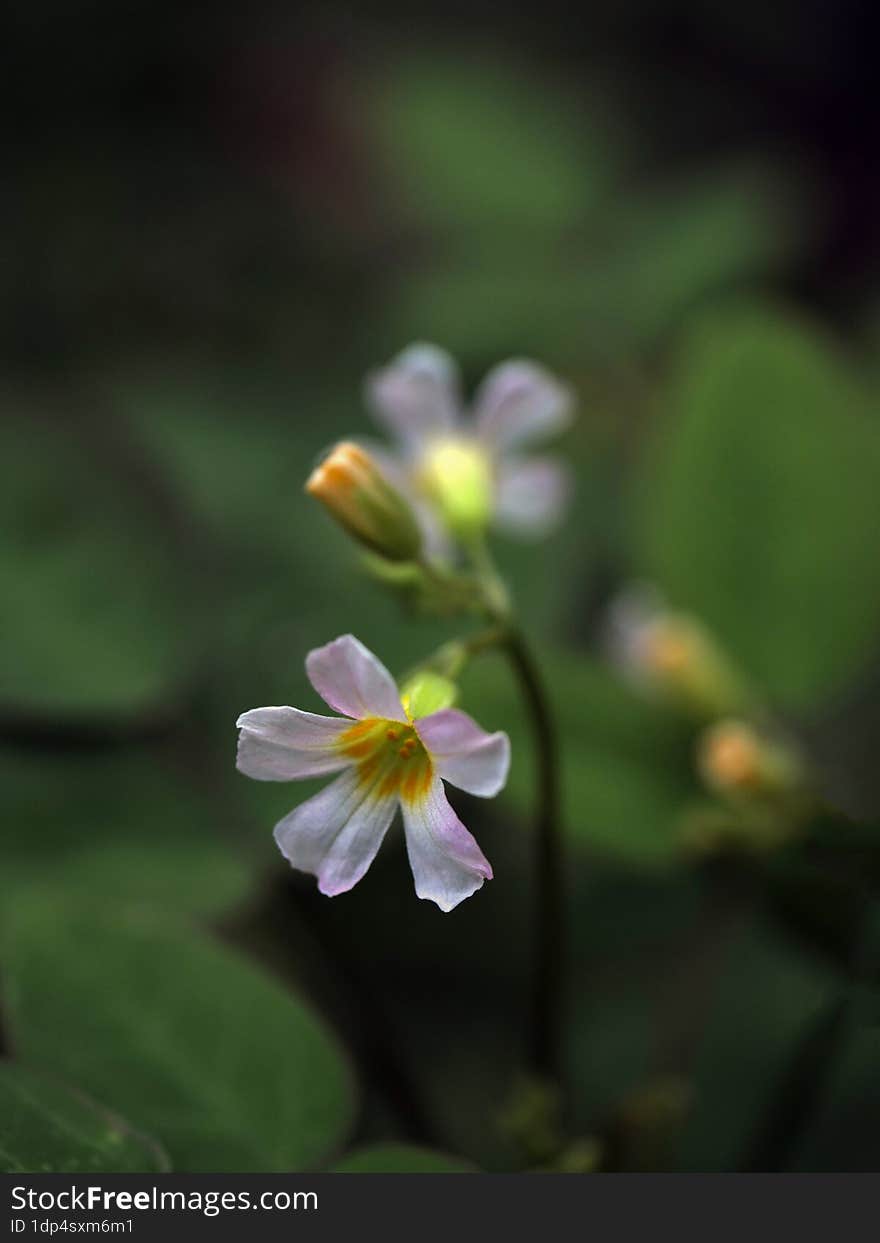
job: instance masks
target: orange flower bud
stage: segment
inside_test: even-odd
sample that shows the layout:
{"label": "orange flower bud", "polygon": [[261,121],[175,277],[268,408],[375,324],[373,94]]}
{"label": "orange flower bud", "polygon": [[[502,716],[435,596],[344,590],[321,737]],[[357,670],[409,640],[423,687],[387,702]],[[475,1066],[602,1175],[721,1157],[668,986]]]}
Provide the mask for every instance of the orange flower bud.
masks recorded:
{"label": "orange flower bud", "polygon": [[803,776],[801,763],[792,749],[783,742],[765,737],[747,723],[734,720],[725,720],[705,731],[698,742],[698,766],[705,783],[719,793],[737,798],[772,798],[793,794],[802,788]]}
{"label": "orange flower bud", "polygon": [[336,446],[313,472],[306,484],[306,491],[321,501],[338,522],[357,540],[381,556],[393,561],[411,561],[418,558],[423,540],[411,507],[403,496],[389,483],[372,457],[362,447],[350,442],[342,442]]}

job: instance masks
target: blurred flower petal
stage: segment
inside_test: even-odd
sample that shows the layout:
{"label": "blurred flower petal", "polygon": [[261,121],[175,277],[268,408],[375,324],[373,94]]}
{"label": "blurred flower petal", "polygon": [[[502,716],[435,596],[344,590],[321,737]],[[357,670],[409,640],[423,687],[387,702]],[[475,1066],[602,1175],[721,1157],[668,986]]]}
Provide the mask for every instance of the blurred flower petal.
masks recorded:
{"label": "blurred flower petal", "polygon": [[571,391],[542,367],[527,360],[513,360],[499,365],[489,372],[478,391],[473,405],[478,434],[493,447],[496,452],[501,453],[564,429],[571,421],[574,403]]}
{"label": "blurred flower petal", "polygon": [[330,774],[345,767],[352,762],[336,748],[336,743],[349,724],[347,720],[316,715],[287,706],[252,709],[238,718],[237,725],[240,730],[237,758],[237,768],[246,775],[259,780],[281,781]]}
{"label": "blurred flower petal", "polygon": [[462,711],[450,708],[439,711],[418,721],[417,730],[434,763],[435,770],[440,777],[468,793],[482,797],[493,797],[503,788],[508,774],[510,759],[510,743],[507,735],[502,732],[490,734],[480,728],[472,718]]}
{"label": "blurred flower petal", "polygon": [[440,777],[435,777],[427,793],[415,801],[402,800],[407,849],[418,896],[435,902],[446,913],[483,886],[484,879],[492,879],[492,870],[473,837],[459,820],[448,801]]}
{"label": "blurred flower petal", "polygon": [[393,795],[380,797],[375,785],[365,784],[356,768],[344,773],[322,791],[298,807],[276,825],[274,835],[280,850],[294,868],[317,876],[321,892],[333,896],[350,890],[365,874],[377,853],[395,812],[397,800]]}
{"label": "blurred flower petal", "polygon": [[561,519],[572,491],[571,473],[562,462],[546,458],[532,458],[525,460],[509,459],[500,463],[497,470],[495,519],[499,526],[520,535],[542,536],[555,527]]}
{"label": "blurred flower petal", "polygon": [[658,588],[650,582],[634,581],[619,592],[609,604],[600,636],[600,645],[608,660],[613,664],[630,680],[640,684],[645,683],[647,644],[652,630],[660,619],[669,614],[669,607]]}
{"label": "blurred flower petal", "polygon": [[407,348],[385,368],[373,373],[367,378],[366,389],[367,400],[377,418],[411,450],[417,450],[426,440],[438,435],[448,434],[457,424],[460,406],[457,368],[453,358],[433,345],[417,344]]}
{"label": "blurred flower petal", "polygon": [[311,651],[306,658],[306,671],[314,689],[332,708],[355,719],[376,718],[405,722],[406,718],[394,679],[382,663],[352,634],[342,636],[322,647]]}

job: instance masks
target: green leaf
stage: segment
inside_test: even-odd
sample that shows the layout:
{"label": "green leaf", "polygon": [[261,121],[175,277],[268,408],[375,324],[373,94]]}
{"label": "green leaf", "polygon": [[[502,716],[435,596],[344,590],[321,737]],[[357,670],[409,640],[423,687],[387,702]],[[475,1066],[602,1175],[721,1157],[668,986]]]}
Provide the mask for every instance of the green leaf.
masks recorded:
{"label": "green leaf", "polygon": [[769,313],[741,311],[710,317],[688,342],[668,415],[661,425],[646,469],[637,540],[641,570],[661,583],[675,607],[692,610],[711,626],[739,661],[785,705],[803,707],[830,693],[855,672],[875,642],[880,611],[880,560],[877,553],[880,428],[870,416],[860,384],[825,341],[802,325]]}
{"label": "green leaf", "polygon": [[583,310],[598,344],[617,350],[647,345],[679,325],[682,316],[708,294],[766,270],[799,245],[804,231],[795,208],[796,199],[775,171],[754,161],[741,166],[725,165],[657,187],[646,185],[636,194],[612,205],[611,216],[581,274]]}
{"label": "green leaf", "polygon": [[13,1062],[0,1061],[0,1169],[7,1173],[92,1173],[166,1172],[170,1167],[166,1156],[156,1142],[132,1129],[124,1120],[64,1083]]}
{"label": "green leaf", "polygon": [[332,1172],[344,1173],[475,1173],[475,1167],[461,1159],[444,1153],[405,1144],[387,1143],[356,1149],[349,1153],[332,1168]]}
{"label": "green leaf", "polygon": [[724,169],[657,189],[647,185],[635,196],[616,195],[566,246],[535,246],[533,238],[510,230],[493,236],[491,246],[482,234],[456,238],[455,245],[431,250],[423,265],[408,268],[389,306],[386,336],[405,340],[417,323],[424,338],[441,341],[459,357],[487,359],[521,349],[540,356],[548,363],[568,368],[625,356],[651,345],[680,324],[681,317],[708,295],[767,269],[799,241],[802,231],[780,184],[765,168]]}
{"label": "green leaf", "polygon": [[30,893],[12,905],[5,950],[8,1011],[13,1042],[23,1057],[52,1068],[119,1110],[138,1118],[169,1150],[175,1169],[209,1171],[278,1171],[312,1167],[340,1144],[351,1119],[354,1098],[350,1071],[332,1035],[308,1008],[235,952],[147,908],[132,905],[92,908]]}

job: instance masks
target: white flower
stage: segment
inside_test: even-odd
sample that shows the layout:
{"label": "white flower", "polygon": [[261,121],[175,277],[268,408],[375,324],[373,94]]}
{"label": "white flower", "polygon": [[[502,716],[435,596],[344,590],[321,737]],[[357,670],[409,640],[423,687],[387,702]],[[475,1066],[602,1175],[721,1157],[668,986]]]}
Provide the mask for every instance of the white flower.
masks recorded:
{"label": "white flower", "polygon": [[[463,411],[456,365],[449,355],[432,345],[418,344],[408,347],[385,368],[367,377],[366,398],[376,417],[397,439],[396,478],[405,480],[412,493],[436,505],[450,530],[461,536],[482,528],[489,520],[515,534],[541,536],[553,527],[560,517],[570,492],[570,478],[564,466],[552,458],[524,455],[522,451],[534,441],[561,431],[571,421],[573,405],[572,391],[537,364],[526,360],[509,360],[490,371],[477,392],[469,419]],[[394,459],[388,467],[395,472]]]}
{"label": "white flower", "polygon": [[398,806],[402,809],[407,849],[418,897],[430,899],[447,912],[493,877],[491,866],[446,799],[443,780],[475,796],[492,797],[502,789],[509,769],[510,749],[506,733],[487,734],[467,714],[449,707],[417,719],[412,716],[388,670],[353,635],[345,635],[307,654],[306,669],[313,687],[342,717],[322,716],[285,706],[252,709],[239,717],[238,769],[255,779],[283,781],[339,773],[335,780],[280,821],[273,830],[277,844],[293,867],[317,875],[320,891],[331,896],[348,891],[364,876],[377,853]]}

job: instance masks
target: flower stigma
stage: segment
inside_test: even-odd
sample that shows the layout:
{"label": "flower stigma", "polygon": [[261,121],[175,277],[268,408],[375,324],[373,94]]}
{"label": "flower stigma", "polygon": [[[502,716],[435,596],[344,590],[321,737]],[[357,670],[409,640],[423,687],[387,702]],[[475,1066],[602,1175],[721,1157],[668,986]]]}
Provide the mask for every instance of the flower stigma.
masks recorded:
{"label": "flower stigma", "polygon": [[359,786],[368,788],[380,798],[394,795],[411,804],[417,802],[428,792],[433,778],[433,766],[427,751],[417,733],[415,725],[369,717],[354,724],[342,734],[338,744],[343,753],[357,764]]}

